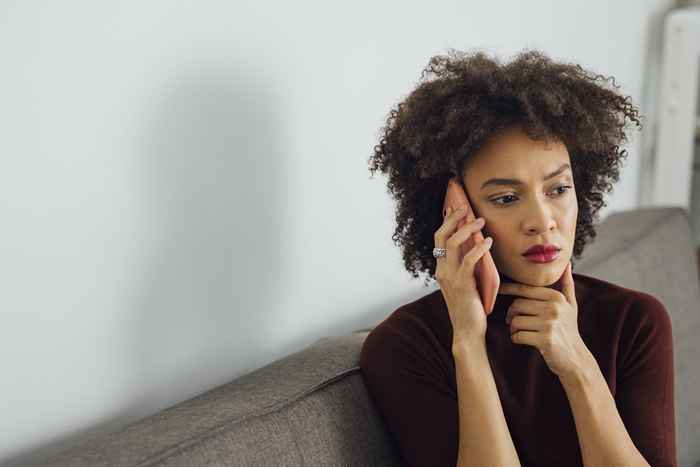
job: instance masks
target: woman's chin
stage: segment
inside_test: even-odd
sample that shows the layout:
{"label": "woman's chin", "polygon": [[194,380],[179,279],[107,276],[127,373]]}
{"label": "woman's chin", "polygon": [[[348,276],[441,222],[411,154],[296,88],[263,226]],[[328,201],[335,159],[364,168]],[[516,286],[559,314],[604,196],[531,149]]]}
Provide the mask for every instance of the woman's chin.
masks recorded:
{"label": "woman's chin", "polygon": [[520,255],[514,264],[509,262],[509,268],[504,268],[497,263],[496,266],[500,276],[501,282],[508,282],[512,281],[534,286],[550,286],[556,283],[560,278],[564,270],[562,266],[567,257],[562,249],[557,257],[550,261],[546,262],[537,262]]}
{"label": "woman's chin", "polygon": [[561,276],[562,272],[559,259],[546,263],[536,263],[529,261],[526,257],[519,266],[517,271],[512,274],[505,274],[512,280],[533,286],[549,286],[556,283]]}

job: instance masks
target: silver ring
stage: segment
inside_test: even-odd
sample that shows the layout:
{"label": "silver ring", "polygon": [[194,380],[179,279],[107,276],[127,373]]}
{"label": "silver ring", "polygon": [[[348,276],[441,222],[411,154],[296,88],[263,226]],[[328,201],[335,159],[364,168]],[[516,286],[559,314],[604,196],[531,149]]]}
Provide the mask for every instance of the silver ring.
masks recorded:
{"label": "silver ring", "polygon": [[433,256],[436,258],[446,256],[446,249],[444,248],[439,248],[435,247],[433,250]]}

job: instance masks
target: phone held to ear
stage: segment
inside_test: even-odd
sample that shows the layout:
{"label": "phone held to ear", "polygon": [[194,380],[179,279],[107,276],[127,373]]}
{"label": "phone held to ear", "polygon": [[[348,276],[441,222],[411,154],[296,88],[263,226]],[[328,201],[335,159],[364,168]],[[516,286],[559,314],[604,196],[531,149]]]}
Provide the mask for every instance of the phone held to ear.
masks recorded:
{"label": "phone held to ear", "polygon": [[[477,262],[474,271],[476,283],[484,309],[487,315],[491,313],[493,309],[500,284],[500,278],[492,257],[488,249]],[[446,211],[449,206],[456,210],[463,205],[467,205],[467,215],[461,219],[457,226],[457,230],[467,223],[476,219],[465,191],[456,175],[448,181],[443,210],[443,219],[446,215]],[[484,238],[481,231],[477,231],[464,242],[460,247],[460,262],[466,253],[470,251],[476,243],[473,237],[476,237],[476,241],[481,242]]]}

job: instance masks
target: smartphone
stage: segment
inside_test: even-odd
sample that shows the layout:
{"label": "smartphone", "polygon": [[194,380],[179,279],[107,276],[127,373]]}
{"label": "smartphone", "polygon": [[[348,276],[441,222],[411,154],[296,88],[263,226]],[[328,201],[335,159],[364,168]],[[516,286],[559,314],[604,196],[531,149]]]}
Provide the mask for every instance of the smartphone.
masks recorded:
{"label": "smartphone", "polygon": [[[500,278],[492,257],[488,249],[475,265],[475,278],[478,291],[485,311],[488,316],[493,310],[500,283]],[[467,215],[460,220],[457,226],[457,230],[467,223],[473,221],[476,217],[469,202],[465,191],[458,177],[454,176],[448,181],[443,208],[443,219],[446,215],[447,207],[456,209],[466,204],[467,209]],[[477,231],[464,242],[460,247],[460,262],[466,253],[470,251],[477,242],[481,242],[484,238],[481,231]]]}

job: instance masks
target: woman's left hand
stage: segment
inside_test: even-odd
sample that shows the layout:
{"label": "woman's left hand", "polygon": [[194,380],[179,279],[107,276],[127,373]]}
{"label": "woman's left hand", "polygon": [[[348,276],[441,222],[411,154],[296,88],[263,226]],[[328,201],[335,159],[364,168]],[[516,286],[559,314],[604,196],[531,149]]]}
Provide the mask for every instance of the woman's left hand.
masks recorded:
{"label": "woman's left hand", "polygon": [[532,286],[516,282],[500,284],[498,293],[522,296],[528,298],[516,298],[507,311],[506,322],[510,324],[511,339],[514,343],[534,346],[539,350],[550,370],[561,379],[568,380],[581,373],[590,362],[588,350],[579,333],[578,324],[578,307],[575,295],[574,283],[569,262],[561,280],[561,292],[551,288]]}

